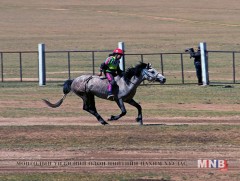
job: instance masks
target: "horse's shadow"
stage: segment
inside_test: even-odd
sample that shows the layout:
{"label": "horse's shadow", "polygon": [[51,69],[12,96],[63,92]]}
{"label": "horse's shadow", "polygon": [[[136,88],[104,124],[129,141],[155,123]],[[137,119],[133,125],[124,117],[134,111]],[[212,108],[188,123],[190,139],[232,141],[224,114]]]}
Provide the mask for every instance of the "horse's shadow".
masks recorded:
{"label": "horse's shadow", "polygon": [[154,124],[144,124],[141,126],[166,126],[167,124],[156,123]]}
{"label": "horse's shadow", "polygon": [[157,123],[153,123],[151,124],[144,124],[141,126],[190,126],[187,124],[169,124]]}

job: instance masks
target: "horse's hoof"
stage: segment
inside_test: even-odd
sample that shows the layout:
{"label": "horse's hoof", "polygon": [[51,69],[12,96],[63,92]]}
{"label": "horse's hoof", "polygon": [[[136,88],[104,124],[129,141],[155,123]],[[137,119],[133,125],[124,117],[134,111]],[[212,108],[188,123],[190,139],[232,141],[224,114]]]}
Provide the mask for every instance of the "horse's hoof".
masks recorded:
{"label": "horse's hoof", "polygon": [[105,120],[101,119],[98,121],[103,125],[107,125],[108,124]]}
{"label": "horse's hoof", "polygon": [[136,122],[142,122],[142,119],[140,118],[136,118]]}
{"label": "horse's hoof", "polygon": [[143,122],[141,118],[136,118],[136,122],[138,122],[140,126],[143,125]]}
{"label": "horse's hoof", "polygon": [[108,121],[112,121],[117,120],[115,117],[115,116],[112,115],[108,120]]}
{"label": "horse's hoof", "polygon": [[104,121],[105,122],[101,122],[102,125],[108,125],[108,123]]}

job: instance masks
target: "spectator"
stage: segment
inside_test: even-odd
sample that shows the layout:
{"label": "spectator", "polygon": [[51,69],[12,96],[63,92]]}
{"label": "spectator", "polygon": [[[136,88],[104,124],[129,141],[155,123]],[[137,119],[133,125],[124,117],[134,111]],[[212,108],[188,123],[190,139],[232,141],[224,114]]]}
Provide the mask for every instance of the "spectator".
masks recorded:
{"label": "spectator", "polygon": [[190,54],[190,60],[193,56],[194,60],[194,63],[196,71],[196,75],[198,80],[198,85],[203,85],[202,79],[202,75],[201,62],[201,55],[200,46],[198,46],[198,50],[195,52],[193,48],[186,49],[185,52],[189,52]]}

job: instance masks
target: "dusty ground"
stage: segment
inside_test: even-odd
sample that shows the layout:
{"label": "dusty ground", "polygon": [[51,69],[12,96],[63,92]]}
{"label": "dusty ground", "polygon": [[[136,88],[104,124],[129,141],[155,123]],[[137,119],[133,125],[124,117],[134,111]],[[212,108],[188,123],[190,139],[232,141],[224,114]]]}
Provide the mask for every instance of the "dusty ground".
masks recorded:
{"label": "dusty ground", "polygon": [[[101,124],[93,117],[84,117],[82,115],[79,119],[79,117],[65,117],[55,118],[47,117],[25,118],[0,118],[0,126],[27,126],[32,125],[30,126],[37,125],[73,125],[96,126]],[[194,118],[179,117],[173,118],[165,117],[145,118],[144,121],[145,126],[164,125],[216,125],[220,124],[231,125],[240,125],[240,116],[236,116],[232,117],[222,117],[216,118],[212,117],[206,118]],[[113,122],[109,122],[110,126],[113,125],[139,125],[134,121],[134,117],[125,117],[121,120]]]}
{"label": "dusty ground", "polygon": [[[232,178],[239,179],[240,159],[239,155],[240,149],[238,145],[239,139],[238,129],[224,131],[224,126],[240,126],[240,116],[210,117],[164,117],[158,116],[152,117],[144,116],[144,125],[141,130],[135,121],[135,117],[127,115],[120,120],[115,122],[109,122],[110,125],[104,126],[100,125],[93,116],[84,116],[60,117],[60,112],[70,110],[75,106],[77,111],[84,112],[80,109],[81,101],[70,101],[71,97],[64,102],[64,106],[56,110],[50,109],[45,111],[55,112],[55,116],[40,117],[39,115],[19,118],[5,117],[0,117],[1,138],[8,140],[1,142],[4,146],[0,150],[0,173],[20,173],[24,172],[31,173],[75,172],[106,173],[123,173],[127,172],[134,173],[151,172],[155,173],[166,172],[171,176],[171,180],[181,180],[186,177],[190,180],[204,180],[208,179],[217,180],[222,180]],[[239,111],[239,104],[214,104],[192,103],[190,104],[152,103],[143,102],[143,106],[144,110],[150,110],[157,107],[164,107],[164,109],[189,110],[226,111]],[[28,109],[35,108],[39,110],[46,107],[41,101],[28,101],[15,99],[13,100],[0,100],[0,108],[4,110],[22,108]],[[217,169],[209,169],[198,168],[198,159],[210,159],[227,160],[229,165],[227,170]],[[115,104],[109,108],[109,104],[103,100],[98,106],[100,112],[107,111],[107,116],[110,108],[113,113],[120,111]],[[207,126],[215,128],[211,131],[203,131],[198,128],[191,130],[191,126]],[[176,131],[160,133],[156,131],[169,127]],[[75,139],[82,139],[75,144],[69,146],[68,141]],[[177,128],[185,127],[184,133],[177,129]],[[149,146],[145,143],[153,140],[153,144]],[[168,137],[172,139],[163,141],[155,139],[168,139]],[[103,148],[109,144],[114,146],[112,147]],[[127,107],[129,111],[135,108]],[[110,140],[117,141],[115,145]],[[62,146],[55,148],[54,144]],[[128,144],[134,144],[124,146],[125,142]],[[54,97],[50,100],[57,101]],[[146,130],[146,136],[144,133],[142,130]],[[44,147],[44,141],[48,146]],[[12,145],[9,148],[6,144]],[[27,94],[35,97],[36,95]],[[133,133],[131,130],[138,131]],[[132,143],[136,140],[138,143]],[[30,145],[26,147],[23,144]],[[221,144],[218,144],[220,139]],[[171,142],[175,143],[173,146]],[[98,144],[105,144],[102,146]]]}
{"label": "dusty ground", "polygon": [[[237,180],[236,174],[239,174],[240,164],[240,156],[239,158],[240,147],[234,146],[199,146],[178,146],[174,145],[151,150],[145,149],[140,150],[138,149],[106,150],[102,149],[96,150],[69,147],[65,149],[34,148],[32,149],[1,149],[0,163],[1,173],[32,172],[61,172],[65,171],[70,172],[97,172],[101,173],[118,172],[118,173],[131,172],[135,173],[142,172],[166,172],[171,175],[171,180],[180,180],[186,176],[192,180],[204,180],[209,177],[213,180],[217,180],[233,178]],[[88,126],[101,126],[94,118],[88,117],[83,117],[79,118],[75,117],[70,118],[66,117],[59,118],[39,117],[33,118],[0,118],[0,126],[21,126],[48,125],[57,125],[61,126],[65,125]],[[237,115],[236,117],[208,118],[185,118],[181,117],[175,118],[145,118],[145,126],[149,127],[172,125],[186,126],[195,125],[219,125],[223,124],[230,125],[240,125],[240,119]],[[15,132],[13,136],[21,137],[29,135],[32,139],[51,139],[53,136],[60,140],[62,136],[76,135],[74,136],[88,139],[89,134],[93,132],[72,130],[71,132],[65,131],[58,131],[49,133],[43,130],[39,132],[35,130],[24,133],[23,131]],[[218,159],[227,160],[229,165],[228,170],[224,169],[197,169],[197,160],[200,159]],[[125,125],[136,125],[133,117],[127,117],[120,121],[110,123],[109,127]],[[102,134],[107,137],[115,134],[122,134],[115,131],[119,128],[108,131],[104,129],[102,133],[98,130],[93,134]],[[140,140],[144,137],[141,133],[135,133]],[[172,133],[168,136],[179,136],[179,133]],[[224,132],[220,131],[216,137],[221,137]],[[190,137],[199,133],[188,133]]]}

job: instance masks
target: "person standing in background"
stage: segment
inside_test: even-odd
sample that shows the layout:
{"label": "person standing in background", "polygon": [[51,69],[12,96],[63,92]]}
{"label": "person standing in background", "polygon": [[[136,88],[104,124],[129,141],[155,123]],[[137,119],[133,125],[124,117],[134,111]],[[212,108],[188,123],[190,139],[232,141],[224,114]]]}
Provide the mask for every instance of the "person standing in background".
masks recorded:
{"label": "person standing in background", "polygon": [[198,50],[195,52],[193,48],[191,48],[185,49],[185,52],[188,52],[190,55],[190,60],[193,56],[194,60],[194,63],[196,71],[196,75],[198,80],[198,85],[203,85],[202,78],[201,60],[201,53],[200,46],[198,46]]}

